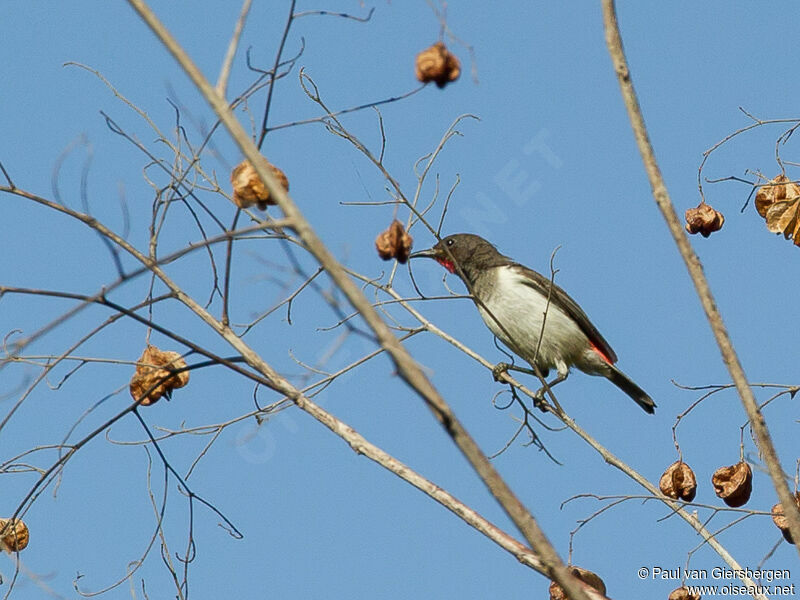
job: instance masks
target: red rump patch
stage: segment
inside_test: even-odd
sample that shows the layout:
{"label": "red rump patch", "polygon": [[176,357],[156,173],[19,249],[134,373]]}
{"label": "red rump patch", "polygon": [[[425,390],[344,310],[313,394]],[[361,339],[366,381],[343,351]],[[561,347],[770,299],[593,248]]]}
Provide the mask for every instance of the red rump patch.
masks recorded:
{"label": "red rump patch", "polygon": [[602,358],[603,360],[609,364],[613,365],[614,363],[605,353],[598,348],[595,344],[590,341],[591,346],[593,350],[599,354]]}
{"label": "red rump patch", "polygon": [[445,268],[451,273],[455,273],[455,266],[453,262],[445,258],[438,258],[435,260]]}

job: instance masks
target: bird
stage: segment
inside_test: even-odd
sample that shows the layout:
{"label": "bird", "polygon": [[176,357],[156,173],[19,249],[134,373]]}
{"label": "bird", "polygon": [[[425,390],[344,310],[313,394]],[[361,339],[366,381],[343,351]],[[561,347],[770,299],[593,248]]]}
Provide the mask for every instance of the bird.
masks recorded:
{"label": "bird", "polygon": [[[656,405],[650,396],[616,366],[617,355],[575,300],[548,278],[500,253],[495,246],[478,235],[459,232],[443,238],[431,248],[413,253],[408,258],[432,258],[449,272],[458,275],[467,287],[484,323],[502,343],[533,367],[533,375],[538,370],[544,378],[555,368],[557,375],[535,394],[540,403],[546,390],[567,379],[571,366],[589,375],[605,377],[634,400],[646,413],[654,414]],[[512,368],[532,373],[500,362],[494,370],[496,380],[502,371]]]}

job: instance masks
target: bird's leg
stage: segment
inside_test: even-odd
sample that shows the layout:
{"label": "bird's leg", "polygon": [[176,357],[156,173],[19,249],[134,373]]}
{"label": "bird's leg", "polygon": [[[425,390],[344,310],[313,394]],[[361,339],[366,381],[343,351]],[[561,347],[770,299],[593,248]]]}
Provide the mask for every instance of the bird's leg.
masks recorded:
{"label": "bird's leg", "polygon": [[521,367],[504,362],[501,362],[496,364],[492,370],[492,374],[495,381],[501,381],[502,374],[510,370],[528,374],[531,375],[536,376],[536,373],[531,369]]}
{"label": "bird's leg", "polygon": [[566,380],[569,374],[569,368],[565,365],[559,365],[557,375],[554,379],[549,382],[546,382],[534,395],[534,406],[539,408],[544,411],[546,410],[544,406],[545,402],[545,393],[552,389],[556,385]]}

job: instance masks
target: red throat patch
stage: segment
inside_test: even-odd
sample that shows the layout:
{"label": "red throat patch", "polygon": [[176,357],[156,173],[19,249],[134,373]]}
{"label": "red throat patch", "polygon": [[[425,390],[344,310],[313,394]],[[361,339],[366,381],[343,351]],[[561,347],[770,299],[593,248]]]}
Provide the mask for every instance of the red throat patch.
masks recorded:
{"label": "red throat patch", "polygon": [[455,266],[453,262],[445,258],[436,258],[436,261],[451,273],[455,273]]}

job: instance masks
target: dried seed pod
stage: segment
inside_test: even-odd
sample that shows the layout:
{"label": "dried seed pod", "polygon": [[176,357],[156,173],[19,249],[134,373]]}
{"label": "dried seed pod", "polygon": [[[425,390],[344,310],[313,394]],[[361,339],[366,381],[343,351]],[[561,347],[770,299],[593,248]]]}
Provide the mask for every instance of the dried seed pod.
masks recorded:
{"label": "dried seed pod", "polygon": [[438,42],[417,54],[415,67],[417,79],[423,83],[427,83],[431,81],[435,82],[438,87],[442,88],[448,83],[457,79],[460,74],[460,63],[457,57],[450,52],[442,42]]}
{"label": "dried seed pod", "polygon": [[[606,593],[606,587],[602,579],[595,573],[579,567],[571,566],[570,569],[571,574],[577,578],[598,591],[605,596]],[[552,581],[549,587],[550,600],[568,600],[568,596],[557,582]]]}
{"label": "dried seed pod", "polygon": [[[793,544],[794,542],[788,527],[788,521],[784,514],[782,504],[779,502],[771,508],[773,522],[781,531],[787,542]],[[800,510],[800,492],[795,492],[795,502]]]}
{"label": "dried seed pod", "polygon": [[26,548],[29,542],[29,529],[21,519],[0,519],[0,547],[11,552],[18,552]]}
{"label": "dried seed pod", "polygon": [[388,229],[380,233],[375,240],[375,246],[380,257],[384,260],[389,260],[395,258],[401,263],[405,263],[408,259],[413,242],[413,238],[406,232],[401,222],[395,219]]}
{"label": "dried seed pod", "polygon": [[800,246],[800,204],[800,187],[786,176],[782,174],[760,187],[756,195],[755,203],[758,213],[765,219],[768,230],[777,234],[783,233],[785,239],[792,239],[795,245]]}
{"label": "dried seed pod", "polygon": [[721,229],[724,223],[724,216],[709,205],[702,201],[697,207],[685,211],[686,229],[688,233],[693,234],[700,233],[703,237],[707,237],[712,233]]}
{"label": "dried seed pod", "polygon": [[756,209],[761,216],[766,218],[769,207],[777,202],[790,201],[800,196],[800,187],[784,174],[780,174],[772,180],[758,188],[755,200],[755,205]]}
{"label": "dried seed pod", "polygon": [[[267,206],[277,204],[270,196],[268,189],[258,175],[253,165],[249,161],[245,160],[233,169],[230,177],[233,188],[233,202],[241,208],[247,208],[257,204],[261,210],[265,210]],[[288,192],[289,182],[284,172],[264,159],[264,164],[271,169],[273,175],[280,185]]]}
{"label": "dried seed pod", "polygon": [[189,380],[189,372],[184,370],[187,366],[185,361],[178,352],[170,351],[163,351],[152,345],[148,345],[137,362],[136,372],[130,382],[130,393],[135,400],[146,406],[154,403],[163,396],[170,398],[172,390],[185,386]]}
{"label": "dried seed pod", "polygon": [[734,465],[722,467],[716,470],[712,477],[712,483],[715,489],[716,495],[722,499],[729,507],[738,507],[743,505],[749,500],[752,490],[752,471],[749,465],[745,462],[740,462]]}
{"label": "dried seed pod", "polygon": [[696,494],[696,480],[695,475],[690,467],[685,463],[681,461],[677,461],[666,469],[659,481],[659,487],[662,493],[667,496],[674,499],[681,499],[690,502],[693,500]]}
{"label": "dried seed pod", "polygon": [[800,246],[800,196],[791,201],[775,203],[768,208],[766,216],[766,224],[769,231],[778,234],[783,233],[785,239],[792,239],[795,246]]}
{"label": "dried seed pod", "polygon": [[701,600],[701,595],[699,594],[690,592],[688,588],[683,586],[672,591],[669,596],[667,600]]}

